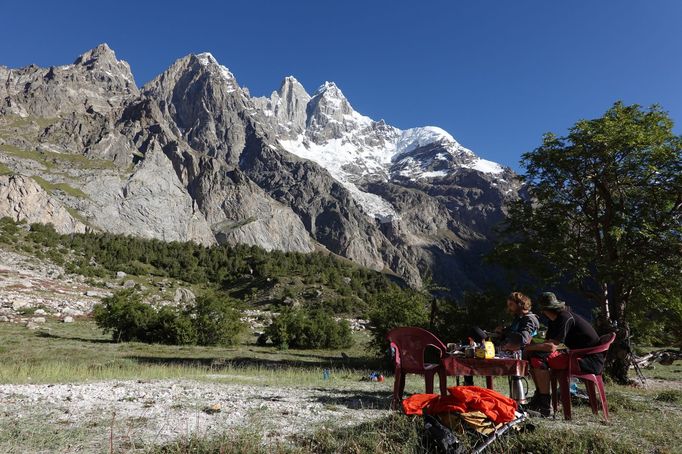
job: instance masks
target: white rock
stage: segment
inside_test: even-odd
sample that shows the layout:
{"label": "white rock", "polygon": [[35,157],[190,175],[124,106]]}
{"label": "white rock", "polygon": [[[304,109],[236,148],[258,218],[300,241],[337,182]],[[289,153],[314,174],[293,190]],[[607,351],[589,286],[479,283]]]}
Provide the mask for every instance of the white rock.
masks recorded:
{"label": "white rock", "polygon": [[126,277],[127,275],[128,274],[122,271],[118,271],[116,274],[116,278],[121,279]]}
{"label": "white rock", "polygon": [[135,281],[131,280],[128,280],[123,283],[123,287],[126,288],[126,289],[135,287],[136,284]]}
{"label": "white rock", "polygon": [[74,321],[73,317],[69,316],[65,316],[63,320],[64,323],[73,323]]}
{"label": "white rock", "polygon": [[30,304],[28,302],[19,300],[17,300],[12,303],[12,307],[15,311],[28,307]]}
{"label": "white rock", "polygon": [[46,315],[46,311],[42,309],[39,309],[34,312],[34,315],[42,316]]}
{"label": "white rock", "polygon": [[74,316],[72,317],[78,316],[82,316],[84,312],[68,307],[67,307],[62,310],[62,315],[67,316]]}
{"label": "white rock", "polygon": [[46,322],[46,318],[44,317],[34,317],[32,320],[32,322],[37,323],[41,323],[41,324]]}

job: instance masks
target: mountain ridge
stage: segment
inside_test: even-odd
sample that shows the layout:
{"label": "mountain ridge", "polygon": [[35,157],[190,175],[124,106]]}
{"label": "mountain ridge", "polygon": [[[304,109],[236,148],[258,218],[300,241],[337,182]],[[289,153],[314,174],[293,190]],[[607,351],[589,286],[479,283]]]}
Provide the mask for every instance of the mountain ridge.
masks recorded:
{"label": "mountain ridge", "polygon": [[190,54],[175,61],[168,69],[138,89],[128,65],[102,44],[62,67],[9,69],[0,66],[0,162],[14,173],[43,179],[53,184],[72,185],[86,196],[78,198],[54,190],[48,195],[78,213],[91,229],[169,240],[190,240],[209,245],[218,242],[254,244],[270,249],[306,252],[322,248],[376,270],[391,270],[416,287],[427,273],[458,292],[484,285],[480,254],[494,236],[493,226],[504,217],[507,204],[516,197],[519,187],[512,170],[482,159],[459,144],[448,132],[436,127],[399,129],[356,112],[336,84],[327,81],[312,95],[292,76],[287,76],[270,97],[251,97],[235,76],[209,53]]}

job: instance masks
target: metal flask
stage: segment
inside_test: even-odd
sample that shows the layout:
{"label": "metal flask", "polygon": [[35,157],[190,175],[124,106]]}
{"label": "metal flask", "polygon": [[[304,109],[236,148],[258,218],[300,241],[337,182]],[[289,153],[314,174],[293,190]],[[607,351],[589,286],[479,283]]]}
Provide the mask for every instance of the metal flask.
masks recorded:
{"label": "metal flask", "polygon": [[[528,386],[527,382],[525,378],[520,376],[510,376],[509,379],[510,393],[510,397],[515,400],[520,404],[524,404],[527,403],[527,390]],[[525,390],[523,382],[525,382]]]}

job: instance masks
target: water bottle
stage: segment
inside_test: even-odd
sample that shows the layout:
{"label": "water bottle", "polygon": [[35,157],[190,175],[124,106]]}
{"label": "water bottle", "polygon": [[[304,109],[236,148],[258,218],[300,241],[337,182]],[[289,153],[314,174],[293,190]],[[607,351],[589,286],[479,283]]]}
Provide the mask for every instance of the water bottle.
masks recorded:
{"label": "water bottle", "polygon": [[573,395],[577,395],[578,393],[578,386],[577,379],[571,379],[570,386],[570,394]]}
{"label": "water bottle", "polygon": [[[527,401],[527,389],[528,385],[526,380],[522,377],[518,376],[510,376],[509,379],[510,393],[510,397],[515,400],[520,404],[525,404]],[[525,390],[523,383],[525,380],[526,381]]]}

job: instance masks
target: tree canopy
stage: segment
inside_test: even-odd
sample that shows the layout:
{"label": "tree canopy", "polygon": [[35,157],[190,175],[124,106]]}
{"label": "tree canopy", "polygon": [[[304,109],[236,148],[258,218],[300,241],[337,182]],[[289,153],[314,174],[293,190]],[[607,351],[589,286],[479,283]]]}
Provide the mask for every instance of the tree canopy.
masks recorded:
{"label": "tree canopy", "polygon": [[[621,341],[629,337],[628,316],[643,313],[642,308],[648,304],[678,309],[681,291],[682,249],[680,219],[682,204],[682,136],[674,135],[672,119],[656,105],[646,109],[636,105],[627,106],[618,101],[601,118],[578,121],[563,138],[547,133],[540,147],[523,155],[522,164],[526,170],[524,181],[529,195],[513,205],[505,230],[505,240],[496,253],[507,266],[525,270],[548,285],[562,284],[596,302],[598,325],[602,330],[617,329]],[[626,376],[626,365],[622,362],[611,371],[623,380]]]}

